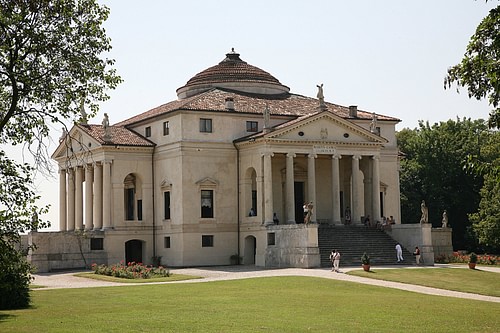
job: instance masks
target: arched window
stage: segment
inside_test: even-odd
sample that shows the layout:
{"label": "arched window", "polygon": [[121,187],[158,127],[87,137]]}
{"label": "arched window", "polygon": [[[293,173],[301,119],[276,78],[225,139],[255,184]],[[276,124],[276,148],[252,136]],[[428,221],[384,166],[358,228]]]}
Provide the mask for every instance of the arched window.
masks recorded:
{"label": "arched window", "polygon": [[[135,215],[134,208],[135,204],[136,182],[136,177],[132,174],[128,174],[124,181],[124,195],[125,203],[124,201],[125,207],[125,220],[135,220]],[[141,214],[142,216],[142,211]]]}

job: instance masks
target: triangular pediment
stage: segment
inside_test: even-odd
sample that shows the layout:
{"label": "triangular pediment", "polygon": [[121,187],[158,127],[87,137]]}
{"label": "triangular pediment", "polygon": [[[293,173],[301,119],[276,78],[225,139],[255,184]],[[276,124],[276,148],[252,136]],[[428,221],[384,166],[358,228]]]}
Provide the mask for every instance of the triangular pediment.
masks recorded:
{"label": "triangular pediment", "polygon": [[52,158],[56,160],[66,158],[73,155],[81,153],[87,153],[92,150],[98,149],[101,145],[98,141],[84,131],[78,126],[73,126],[70,131],[59,139],[59,145],[52,155]]}
{"label": "triangular pediment", "polygon": [[206,177],[196,182],[197,185],[203,187],[214,187],[218,185],[218,182],[215,180],[209,177]]}
{"label": "triangular pediment", "polygon": [[387,140],[352,122],[327,111],[306,117],[304,117],[281,125],[275,130],[265,135],[266,139],[285,141],[329,142],[334,143],[365,143],[382,144],[387,142]]}

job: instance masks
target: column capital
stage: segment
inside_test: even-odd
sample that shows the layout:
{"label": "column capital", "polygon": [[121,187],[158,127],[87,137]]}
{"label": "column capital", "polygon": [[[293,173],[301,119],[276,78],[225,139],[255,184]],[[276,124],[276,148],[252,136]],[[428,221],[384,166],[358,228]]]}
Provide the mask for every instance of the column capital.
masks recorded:
{"label": "column capital", "polygon": [[84,166],[84,169],[87,171],[92,171],[94,166],[93,167],[93,163],[89,164],[85,164]]}
{"label": "column capital", "polygon": [[265,157],[269,156],[270,157],[274,157],[274,153],[271,151],[263,151],[265,152],[261,152],[261,157]]}
{"label": "column capital", "polygon": [[362,158],[362,156],[360,155],[353,155],[352,158],[354,160],[361,160]]}
{"label": "column capital", "polygon": [[338,159],[338,160],[342,159],[342,155],[337,153],[336,153],[332,155],[331,154],[332,159]]}
{"label": "column capital", "polygon": [[289,158],[295,158],[296,156],[296,154],[292,152],[290,152],[286,154],[286,157]]}
{"label": "column capital", "polygon": [[313,159],[317,158],[318,155],[315,153],[309,153],[308,156],[309,159]]}
{"label": "column capital", "polygon": [[64,173],[65,174],[67,170],[66,168],[59,167],[58,172],[59,174],[63,174]]}
{"label": "column capital", "polygon": [[374,155],[370,158],[374,160],[379,160],[380,159],[380,155]]}

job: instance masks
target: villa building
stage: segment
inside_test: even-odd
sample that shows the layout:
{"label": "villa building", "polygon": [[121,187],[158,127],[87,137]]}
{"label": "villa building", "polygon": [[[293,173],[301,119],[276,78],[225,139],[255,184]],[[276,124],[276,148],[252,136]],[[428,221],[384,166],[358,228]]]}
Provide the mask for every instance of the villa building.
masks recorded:
{"label": "villa building", "polygon": [[[342,106],[324,100],[322,85],[318,85],[318,96],[313,98],[291,93],[290,89],[269,73],[244,61],[233,50],[218,64],[195,75],[177,90],[178,99],[111,125],[106,114],[102,124],[77,123],[62,139],[53,156],[59,165],[60,185],[60,232],[52,233],[51,252],[62,253],[43,264],[48,270],[64,266],[63,261],[78,261],[78,254],[64,258],[70,253],[62,248],[72,242],[68,235],[81,229],[89,261],[112,264],[123,260],[150,263],[155,259],[170,266],[227,265],[231,255],[241,256],[244,264],[269,267],[318,267],[320,263],[318,244],[319,225],[361,224],[364,216],[370,216],[372,221],[381,221],[383,216],[393,216],[397,224],[401,223],[398,157],[395,128],[400,119],[378,113],[361,110],[354,106]],[[304,202],[310,215],[304,224]],[[111,120],[119,117],[119,112],[110,115]]]}

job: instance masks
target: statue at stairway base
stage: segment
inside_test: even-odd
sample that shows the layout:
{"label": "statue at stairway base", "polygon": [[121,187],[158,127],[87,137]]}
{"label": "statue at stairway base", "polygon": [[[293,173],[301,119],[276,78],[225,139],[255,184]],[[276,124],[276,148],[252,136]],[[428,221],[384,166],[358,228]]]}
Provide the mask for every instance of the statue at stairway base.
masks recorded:
{"label": "statue at stairway base", "polygon": [[313,207],[314,207],[312,202],[309,202],[307,205],[307,212],[304,219],[304,222],[306,225],[310,223],[311,222],[311,218],[313,213]]}
{"label": "statue at stairway base", "polygon": [[421,225],[423,223],[428,223],[428,209],[426,205],[424,200],[422,200],[421,207],[421,213],[422,213],[420,221]]}

